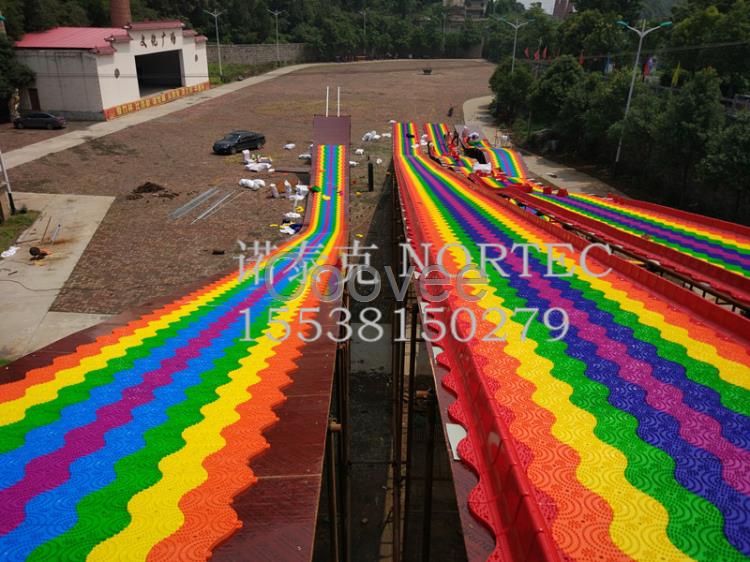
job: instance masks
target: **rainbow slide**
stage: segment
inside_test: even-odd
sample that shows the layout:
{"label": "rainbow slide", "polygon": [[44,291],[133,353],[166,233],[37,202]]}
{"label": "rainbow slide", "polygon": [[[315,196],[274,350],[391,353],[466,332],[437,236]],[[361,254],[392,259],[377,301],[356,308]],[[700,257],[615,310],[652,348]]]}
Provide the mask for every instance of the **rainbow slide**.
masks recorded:
{"label": "rainbow slide", "polygon": [[[750,228],[641,201],[616,197],[605,198],[579,193],[557,195],[532,186],[534,191],[520,198],[532,205],[528,197],[537,198],[563,210],[606,226],[641,239],[637,246],[648,246],[651,250],[646,256],[669,263],[671,267],[698,281],[711,283],[741,302],[748,302],[748,280],[750,276]],[[487,176],[479,177],[464,174],[477,184],[497,189],[528,183],[528,172],[520,154],[508,149],[495,149],[485,139],[481,139],[478,147],[492,165],[493,171],[498,170],[503,174],[500,178]],[[732,274],[728,276],[720,271],[707,269],[691,260],[698,260]],[[688,260],[675,256],[672,252],[683,254]],[[424,130],[441,126],[428,124]],[[734,274],[745,279],[733,279]]]}
{"label": "rainbow slide", "polygon": [[[435,343],[442,350],[436,360],[450,371],[441,381],[457,398],[448,410],[452,418],[466,428],[468,436],[458,445],[461,458],[476,471],[480,481],[467,500],[469,508],[497,538],[492,560],[670,560],[741,561],[750,555],[750,321],[714,305],[706,314],[700,297],[598,249],[589,252],[589,272],[579,266],[586,242],[480,190],[399,139],[419,129],[413,122],[394,125],[394,165],[408,238],[418,254],[425,243],[435,264],[443,248],[443,268],[452,275],[481,262],[481,249],[530,244],[526,264],[520,251],[510,252],[501,263],[503,274],[492,267],[473,273],[472,298],[460,298],[451,279],[447,300],[428,304],[424,312],[428,336],[438,334],[437,321],[452,325],[450,333]],[[573,250],[548,245],[570,243]],[[568,329],[558,320],[568,316]]]}
{"label": "rainbow slide", "polygon": [[[334,264],[336,247],[346,245],[348,146],[319,144],[313,148],[312,181],[322,191],[310,194],[304,231],[256,261],[260,275],[232,273],[42,367],[28,371],[23,379],[0,385],[0,560],[206,560],[218,544],[230,538],[243,525],[232,506],[234,498],[257,482],[248,461],[272,446],[263,436],[263,430],[279,421],[271,408],[285,400],[283,390],[307,345],[295,336],[284,339],[283,319],[295,328],[295,313],[302,307],[317,306],[313,285],[310,269],[300,269],[300,255],[309,264]],[[266,273],[276,289],[272,293],[263,279]]]}
{"label": "rainbow slide", "polygon": [[750,230],[728,223],[721,225],[719,220],[707,225],[699,216],[688,213],[673,214],[654,206],[644,208],[631,203],[626,199],[602,198],[589,195],[572,193],[565,197],[552,194],[546,195],[536,190],[534,195],[578,214],[595,219],[618,229],[641,237],[689,255],[695,258],[718,266],[745,277],[750,277]]}
{"label": "rainbow slide", "polygon": [[443,165],[466,175],[470,174],[473,170],[476,160],[465,155],[453,156],[449,149],[445,138],[449,131],[449,126],[443,122],[438,124],[426,124],[424,128],[424,133],[427,137],[427,140],[431,155]]}
{"label": "rainbow slide", "polygon": [[483,152],[486,162],[491,164],[493,170],[499,170],[507,179],[510,183],[517,184],[524,183],[529,176],[528,171],[521,155],[517,152],[511,149],[493,147],[486,139],[482,139],[478,148]]}
{"label": "rainbow slide", "polygon": [[[483,176],[479,179],[491,187],[499,188],[515,184],[524,184],[529,176],[528,170],[523,159],[519,153],[511,149],[500,147],[494,147],[478,129],[474,129],[464,126],[458,126],[464,150],[472,154],[480,153],[485,164],[490,164],[493,176]],[[479,135],[479,141],[471,143],[466,142],[465,135],[475,132]],[[445,124],[425,124],[424,128],[428,133],[433,128],[443,128]]]}

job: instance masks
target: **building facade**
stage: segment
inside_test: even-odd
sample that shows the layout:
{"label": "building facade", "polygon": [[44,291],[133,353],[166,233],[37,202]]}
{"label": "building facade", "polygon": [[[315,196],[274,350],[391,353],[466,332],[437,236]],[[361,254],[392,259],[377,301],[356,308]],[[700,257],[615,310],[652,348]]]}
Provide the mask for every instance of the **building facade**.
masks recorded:
{"label": "building facade", "polygon": [[15,44],[18,59],[36,73],[35,84],[22,93],[21,102],[22,109],[47,111],[73,119],[98,120],[108,119],[209,88],[206,46],[206,38],[186,29],[180,21],[130,23],[124,27],[96,28],[61,27],[38,33],[27,34]]}

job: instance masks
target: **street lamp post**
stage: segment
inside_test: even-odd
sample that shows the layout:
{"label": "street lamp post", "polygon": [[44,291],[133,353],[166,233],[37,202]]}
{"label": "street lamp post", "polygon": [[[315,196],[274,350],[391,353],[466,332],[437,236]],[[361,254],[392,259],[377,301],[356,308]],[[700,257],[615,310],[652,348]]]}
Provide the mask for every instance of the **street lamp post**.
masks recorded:
{"label": "street lamp post", "polygon": [[512,63],[511,74],[515,73],[514,72],[516,55],[517,37],[519,28],[531,23],[533,19],[521,22],[517,16],[515,24],[503,18],[491,15],[493,18],[510,26],[514,29],[514,39],[513,46]]}
{"label": "street lamp post", "polygon": [[278,18],[281,13],[283,13],[283,10],[278,10],[274,11],[269,9],[268,12],[272,14],[275,18],[276,47],[277,66],[280,66],[280,60],[279,39],[279,29]]}
{"label": "street lamp post", "polygon": [[619,163],[624,135],[624,125],[628,115],[631,104],[633,92],[640,60],[640,56],[644,39],[648,34],[661,28],[672,26],[672,21],[665,21],[654,27],[646,29],[646,21],[642,20],[642,25],[640,30],[629,25],[624,20],[617,20],[617,24],[634,32],[639,36],[639,42],[636,57],[634,62],[632,76],[627,100],[620,134],[616,153],[615,166]]}
{"label": "street lamp post", "polygon": [[221,54],[221,46],[219,37],[218,18],[224,11],[211,12],[207,10],[202,10],[206,13],[214,17],[215,21],[215,28],[217,47],[219,67],[219,75],[222,82],[223,82],[223,74]]}

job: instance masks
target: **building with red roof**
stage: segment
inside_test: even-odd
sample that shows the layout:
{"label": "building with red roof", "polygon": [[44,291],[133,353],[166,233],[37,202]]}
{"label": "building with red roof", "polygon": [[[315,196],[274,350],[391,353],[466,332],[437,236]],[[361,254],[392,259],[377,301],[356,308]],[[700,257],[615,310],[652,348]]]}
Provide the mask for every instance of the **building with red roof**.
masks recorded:
{"label": "building with red roof", "polygon": [[[184,27],[182,21],[162,21],[128,23],[120,27],[60,27],[41,32],[27,34],[14,44],[18,59],[32,69],[36,74],[35,84],[22,93],[21,104],[23,109],[46,111],[73,119],[98,120],[109,119],[208,88],[208,71],[206,51],[206,38]],[[126,12],[119,14],[120,19],[129,17],[129,5]]]}

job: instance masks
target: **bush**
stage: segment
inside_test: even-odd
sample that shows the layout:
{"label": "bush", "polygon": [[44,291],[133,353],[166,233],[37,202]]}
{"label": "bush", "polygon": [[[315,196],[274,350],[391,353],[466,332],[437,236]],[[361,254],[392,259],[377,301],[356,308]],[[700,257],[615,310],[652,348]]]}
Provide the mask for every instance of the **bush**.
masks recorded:
{"label": "bush", "polygon": [[[274,62],[254,65],[231,63],[222,64],[223,81],[219,74],[219,65],[216,63],[210,63],[208,66],[210,84],[217,85],[224,83],[234,82],[239,78],[245,78],[262,74],[274,69],[278,65]],[[287,64],[282,61],[282,65]]]}

